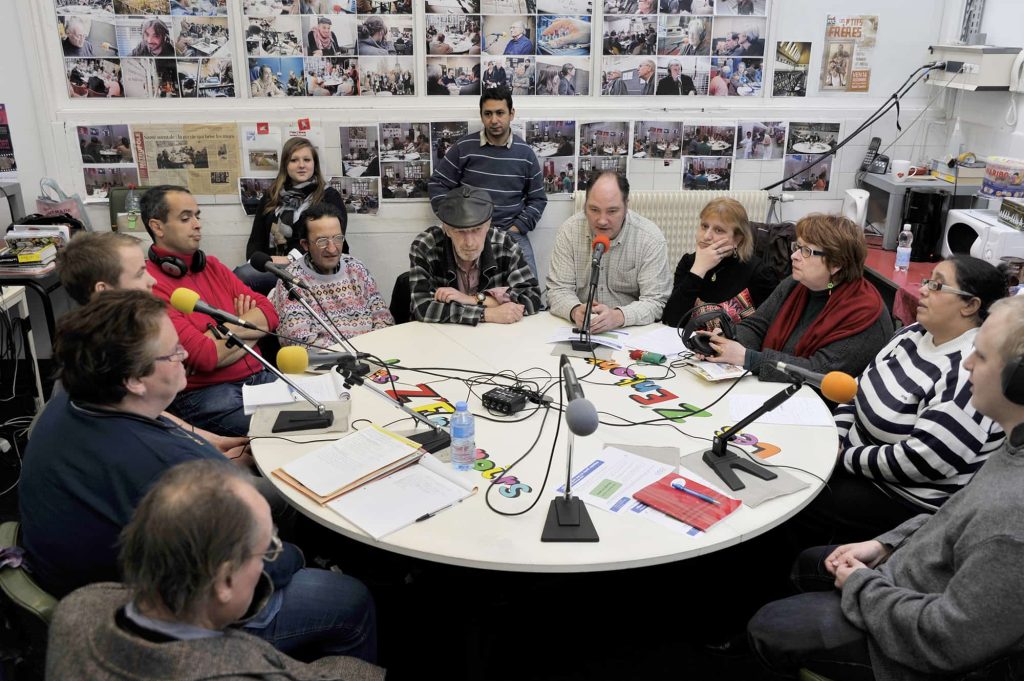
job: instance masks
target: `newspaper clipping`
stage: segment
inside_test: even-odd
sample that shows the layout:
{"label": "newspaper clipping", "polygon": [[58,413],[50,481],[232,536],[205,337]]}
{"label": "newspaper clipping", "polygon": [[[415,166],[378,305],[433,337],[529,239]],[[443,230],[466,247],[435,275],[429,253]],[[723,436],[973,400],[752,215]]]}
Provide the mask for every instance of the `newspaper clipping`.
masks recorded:
{"label": "newspaper clipping", "polygon": [[824,53],[822,58],[821,91],[860,92],[868,93],[870,82],[872,54],[874,50],[878,26],[878,15],[862,15],[843,17],[828,14],[826,24]]}
{"label": "newspaper clipping", "polygon": [[185,186],[195,195],[233,195],[238,191],[239,167],[239,140],[236,126],[231,124],[187,124],[183,125],[139,125],[132,128],[140,181],[145,185],[174,184]]}

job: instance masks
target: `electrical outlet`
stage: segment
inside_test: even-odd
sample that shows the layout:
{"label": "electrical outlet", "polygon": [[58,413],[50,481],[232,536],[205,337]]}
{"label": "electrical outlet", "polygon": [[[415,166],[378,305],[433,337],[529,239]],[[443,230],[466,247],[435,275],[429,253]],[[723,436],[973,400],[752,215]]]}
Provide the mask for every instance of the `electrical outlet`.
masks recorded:
{"label": "electrical outlet", "polygon": [[963,73],[968,74],[976,74],[980,73],[980,65],[975,63],[969,63],[965,62],[962,67]]}

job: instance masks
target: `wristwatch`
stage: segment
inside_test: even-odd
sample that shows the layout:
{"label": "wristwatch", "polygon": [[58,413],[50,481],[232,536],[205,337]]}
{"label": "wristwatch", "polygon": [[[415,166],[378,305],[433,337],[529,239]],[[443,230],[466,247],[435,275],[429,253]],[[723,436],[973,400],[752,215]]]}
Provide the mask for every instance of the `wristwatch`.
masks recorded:
{"label": "wristwatch", "polygon": [[481,291],[476,294],[477,304],[483,306],[485,302],[487,295],[485,292]]}

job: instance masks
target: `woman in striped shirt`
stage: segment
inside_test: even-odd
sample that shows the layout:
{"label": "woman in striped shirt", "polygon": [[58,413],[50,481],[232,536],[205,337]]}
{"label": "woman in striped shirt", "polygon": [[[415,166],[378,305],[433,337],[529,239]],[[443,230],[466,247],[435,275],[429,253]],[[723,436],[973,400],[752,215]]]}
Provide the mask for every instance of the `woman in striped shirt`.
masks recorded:
{"label": "woman in striped shirt", "polygon": [[1005,276],[988,262],[960,254],[935,265],[930,279],[923,280],[916,323],[899,330],[859,377],[858,395],[852,404],[841,405],[835,415],[839,436],[839,462],[826,490],[800,516],[811,526],[817,526],[817,540],[841,543],[877,535],[918,514],[935,512],[949,497],[969,482],[990,454],[1001,445],[1004,436],[999,426],[970,406],[971,384],[962,363],[972,350],[974,338],[992,303],[1006,294]]}

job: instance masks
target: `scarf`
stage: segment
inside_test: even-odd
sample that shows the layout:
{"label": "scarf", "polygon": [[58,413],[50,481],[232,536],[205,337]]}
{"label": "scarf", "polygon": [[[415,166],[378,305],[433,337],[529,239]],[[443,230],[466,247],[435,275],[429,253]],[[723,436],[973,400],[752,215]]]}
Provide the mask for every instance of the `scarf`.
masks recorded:
{"label": "scarf", "polygon": [[318,30],[314,29],[313,32],[317,49],[324,51],[333,50],[333,33],[330,33],[326,38],[322,38]]}
{"label": "scarf", "polygon": [[[862,277],[854,281],[841,285],[833,290],[824,308],[811,325],[803,334],[795,347],[794,354],[800,357],[809,357],[823,347],[862,332],[875,323],[884,309],[884,304],[876,288]],[[806,286],[797,285],[789,294],[768,329],[762,345],[762,349],[782,350],[802,316],[807,303],[810,291]]]}
{"label": "scarf", "polygon": [[285,239],[292,238],[294,231],[294,227],[304,211],[310,206],[312,196],[318,184],[314,178],[305,182],[293,185],[289,188],[282,188],[279,197],[279,202],[275,210],[275,216],[277,220],[277,228],[281,236]]}

